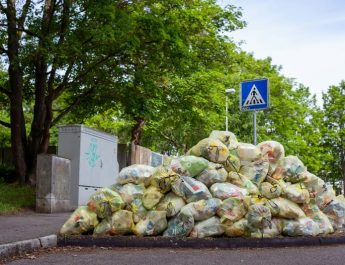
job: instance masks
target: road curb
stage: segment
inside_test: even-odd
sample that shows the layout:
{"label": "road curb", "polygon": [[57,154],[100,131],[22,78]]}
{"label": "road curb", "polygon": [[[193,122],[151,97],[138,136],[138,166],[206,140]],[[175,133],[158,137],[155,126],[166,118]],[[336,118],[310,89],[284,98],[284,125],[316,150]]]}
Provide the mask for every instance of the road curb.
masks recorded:
{"label": "road curb", "polygon": [[3,244],[0,245],[0,260],[7,257],[16,255],[20,255],[25,253],[32,252],[40,248],[54,247],[57,246],[57,235],[50,235],[46,236],[33,239],[26,240]]}
{"label": "road curb", "polygon": [[302,237],[266,238],[261,239],[245,238],[227,238],[223,237],[217,238],[179,238],[157,237],[118,236],[112,236],[96,237],[89,235],[84,235],[82,236],[70,236],[58,237],[57,244],[59,246],[104,247],[116,247],[121,248],[125,247],[140,248],[216,248],[225,249],[246,248],[285,247],[308,246],[322,246],[340,244],[345,244],[345,236],[329,237]]}

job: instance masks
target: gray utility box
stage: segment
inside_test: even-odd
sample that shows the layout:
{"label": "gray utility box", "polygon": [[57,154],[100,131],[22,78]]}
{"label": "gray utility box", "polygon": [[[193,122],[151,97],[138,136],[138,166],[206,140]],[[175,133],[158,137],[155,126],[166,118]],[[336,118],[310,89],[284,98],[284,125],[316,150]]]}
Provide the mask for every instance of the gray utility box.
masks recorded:
{"label": "gray utility box", "polygon": [[53,155],[45,154],[39,154],[37,160],[37,168],[36,199],[36,212],[46,213],[63,212],[71,210],[70,201],[70,187],[71,173],[70,160]]}
{"label": "gray utility box", "polygon": [[99,189],[101,187],[108,186],[115,183],[116,177],[118,176],[119,168],[117,158],[117,149],[118,141],[117,137],[82,125],[65,125],[59,127],[58,156],[70,159],[71,161],[71,206],[74,208],[81,205],[86,205],[89,196]]}

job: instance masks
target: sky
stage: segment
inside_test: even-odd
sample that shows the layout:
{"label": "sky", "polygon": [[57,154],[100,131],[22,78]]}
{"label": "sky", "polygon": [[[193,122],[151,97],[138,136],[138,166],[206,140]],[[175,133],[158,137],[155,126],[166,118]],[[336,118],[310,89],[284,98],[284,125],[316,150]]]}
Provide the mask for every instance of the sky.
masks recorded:
{"label": "sky", "polygon": [[345,0],[223,0],[216,0],[222,6],[229,4],[242,7],[243,18],[247,23],[247,28],[233,32],[228,35],[238,42],[245,41],[241,46],[243,50],[253,53],[255,58],[261,59],[271,56],[273,64],[282,66],[282,74],[287,77],[292,78],[310,88],[311,93],[316,94],[319,103],[321,103],[321,94],[326,91],[330,85],[338,85],[341,80],[345,80]]}

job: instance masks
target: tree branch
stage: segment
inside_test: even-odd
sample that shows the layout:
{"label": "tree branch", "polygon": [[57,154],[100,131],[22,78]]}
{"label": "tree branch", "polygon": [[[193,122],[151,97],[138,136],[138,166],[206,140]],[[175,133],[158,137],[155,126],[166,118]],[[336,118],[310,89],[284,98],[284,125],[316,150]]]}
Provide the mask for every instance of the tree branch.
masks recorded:
{"label": "tree branch", "polygon": [[24,26],[25,21],[28,13],[31,2],[31,0],[26,0],[26,1],[23,7],[21,16],[19,17],[18,22],[18,26],[19,28],[23,28]]}
{"label": "tree branch", "polygon": [[0,125],[3,125],[4,127],[11,128],[11,124],[7,122],[1,121],[0,119]]}

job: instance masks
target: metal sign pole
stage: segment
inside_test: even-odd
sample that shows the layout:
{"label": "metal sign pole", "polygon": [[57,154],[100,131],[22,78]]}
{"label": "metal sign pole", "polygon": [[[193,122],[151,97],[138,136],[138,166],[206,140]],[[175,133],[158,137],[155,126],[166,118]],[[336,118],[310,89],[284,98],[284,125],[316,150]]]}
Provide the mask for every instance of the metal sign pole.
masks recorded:
{"label": "metal sign pole", "polygon": [[257,135],[256,120],[256,110],[254,110],[253,113],[253,123],[254,139],[254,145],[257,145]]}
{"label": "metal sign pole", "polygon": [[226,131],[228,131],[228,94],[226,94]]}

